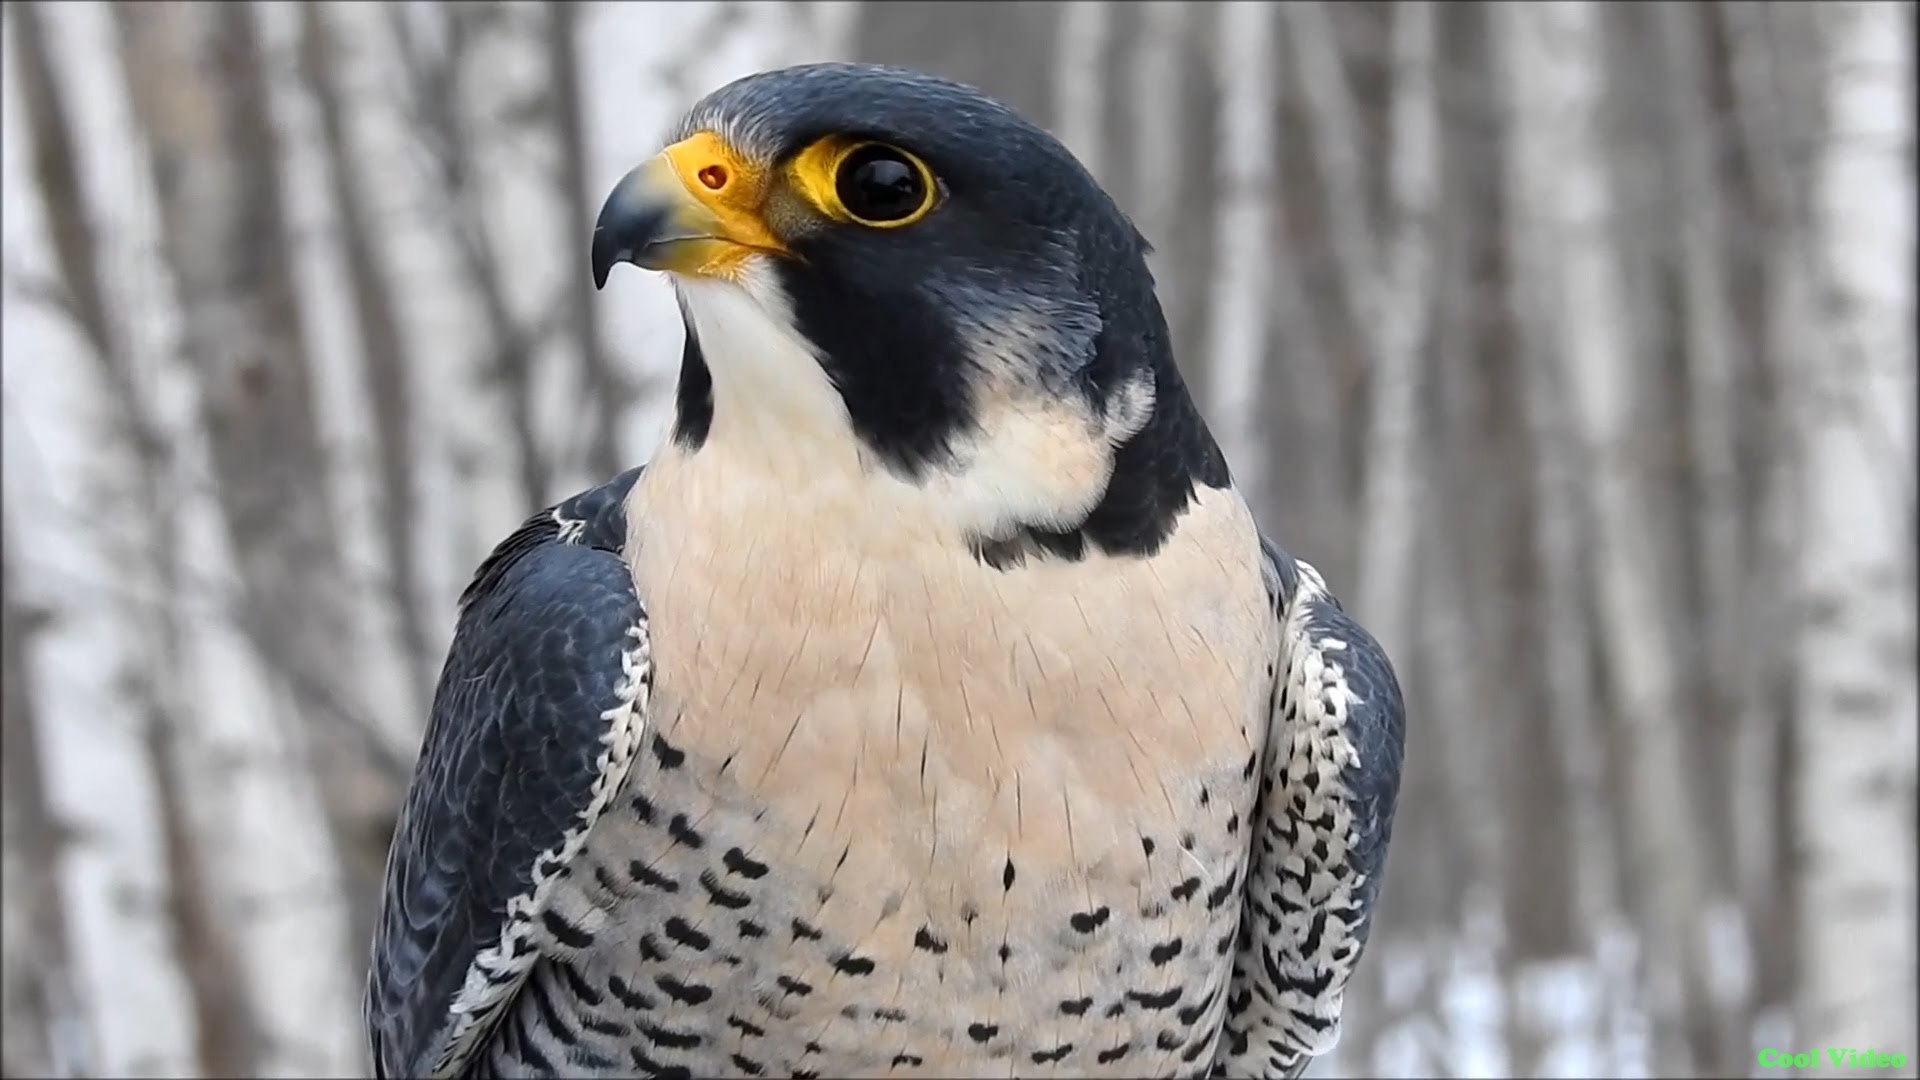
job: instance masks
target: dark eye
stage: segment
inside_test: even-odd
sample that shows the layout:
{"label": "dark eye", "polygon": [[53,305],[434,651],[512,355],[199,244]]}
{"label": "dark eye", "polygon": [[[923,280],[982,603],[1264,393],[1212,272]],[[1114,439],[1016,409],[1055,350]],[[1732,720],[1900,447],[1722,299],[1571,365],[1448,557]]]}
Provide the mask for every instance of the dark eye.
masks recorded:
{"label": "dark eye", "polygon": [[880,225],[903,224],[924,212],[930,200],[926,173],[901,151],[883,145],[871,144],[852,151],[840,164],[835,181],[837,195],[848,213],[864,223]]}

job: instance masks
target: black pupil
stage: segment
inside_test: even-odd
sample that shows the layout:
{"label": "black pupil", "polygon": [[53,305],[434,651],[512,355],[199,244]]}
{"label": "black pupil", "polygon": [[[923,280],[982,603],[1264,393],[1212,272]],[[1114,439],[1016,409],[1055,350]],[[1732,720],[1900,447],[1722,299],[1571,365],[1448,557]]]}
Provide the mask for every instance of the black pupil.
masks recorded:
{"label": "black pupil", "polygon": [[843,162],[836,183],[838,195],[846,209],[856,217],[873,222],[889,222],[906,218],[920,209],[925,194],[920,173],[896,151],[876,146],[858,149]]}

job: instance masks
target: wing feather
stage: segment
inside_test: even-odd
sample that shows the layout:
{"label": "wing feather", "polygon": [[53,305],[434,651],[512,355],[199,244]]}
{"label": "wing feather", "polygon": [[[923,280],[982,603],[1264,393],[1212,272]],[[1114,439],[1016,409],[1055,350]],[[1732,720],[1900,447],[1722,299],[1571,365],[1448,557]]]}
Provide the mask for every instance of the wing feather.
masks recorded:
{"label": "wing feather", "polygon": [[1225,1076],[1298,1076],[1312,1057],[1329,1051],[1337,1041],[1344,988],[1365,946],[1387,854],[1400,779],[1405,720],[1401,691],[1387,656],[1372,636],[1342,610],[1316,569],[1263,539],[1268,587],[1281,625],[1268,739],[1228,1021],[1218,1058]]}
{"label": "wing feather", "polygon": [[538,936],[549,890],[621,784],[642,735],[651,680],[646,618],[619,548],[625,530],[621,506],[638,470],[533,516],[493,550],[467,589],[390,852],[364,1007],[376,1076],[459,1075],[486,1039],[540,954]]}

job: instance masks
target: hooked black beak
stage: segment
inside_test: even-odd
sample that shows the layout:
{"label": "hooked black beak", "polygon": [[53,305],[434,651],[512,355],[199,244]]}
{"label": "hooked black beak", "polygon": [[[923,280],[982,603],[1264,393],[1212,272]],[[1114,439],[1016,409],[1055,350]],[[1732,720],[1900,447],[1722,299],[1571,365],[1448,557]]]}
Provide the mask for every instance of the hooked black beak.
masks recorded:
{"label": "hooked black beak", "polygon": [[613,266],[621,262],[632,262],[648,269],[666,269],[660,258],[674,242],[696,239],[708,233],[691,222],[703,208],[696,203],[662,155],[632,170],[617,184],[604,203],[596,221],[591,253],[593,274],[596,288],[603,288]]}
{"label": "hooked black beak", "polygon": [[672,146],[624,176],[609,195],[598,216],[590,254],[596,288],[603,288],[613,265],[628,261],[642,268],[695,276],[730,277],[754,252],[780,253],[785,250],[760,217],[761,173],[744,165],[738,155],[711,133],[702,133]]}

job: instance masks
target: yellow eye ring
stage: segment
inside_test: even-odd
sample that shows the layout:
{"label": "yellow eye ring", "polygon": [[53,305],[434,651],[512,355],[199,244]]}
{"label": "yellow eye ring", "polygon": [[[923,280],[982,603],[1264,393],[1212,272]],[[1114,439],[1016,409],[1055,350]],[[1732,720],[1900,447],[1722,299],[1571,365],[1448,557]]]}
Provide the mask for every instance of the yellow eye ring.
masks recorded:
{"label": "yellow eye ring", "polygon": [[914,224],[928,215],[939,202],[940,187],[930,168],[914,154],[882,142],[830,135],[800,153],[789,168],[794,189],[828,218],[876,229],[895,229]]}
{"label": "yellow eye ring", "polygon": [[934,206],[938,189],[930,170],[916,157],[903,150],[878,142],[853,144],[837,156],[833,172],[835,201],[851,220],[874,228],[899,228],[920,221]]}

